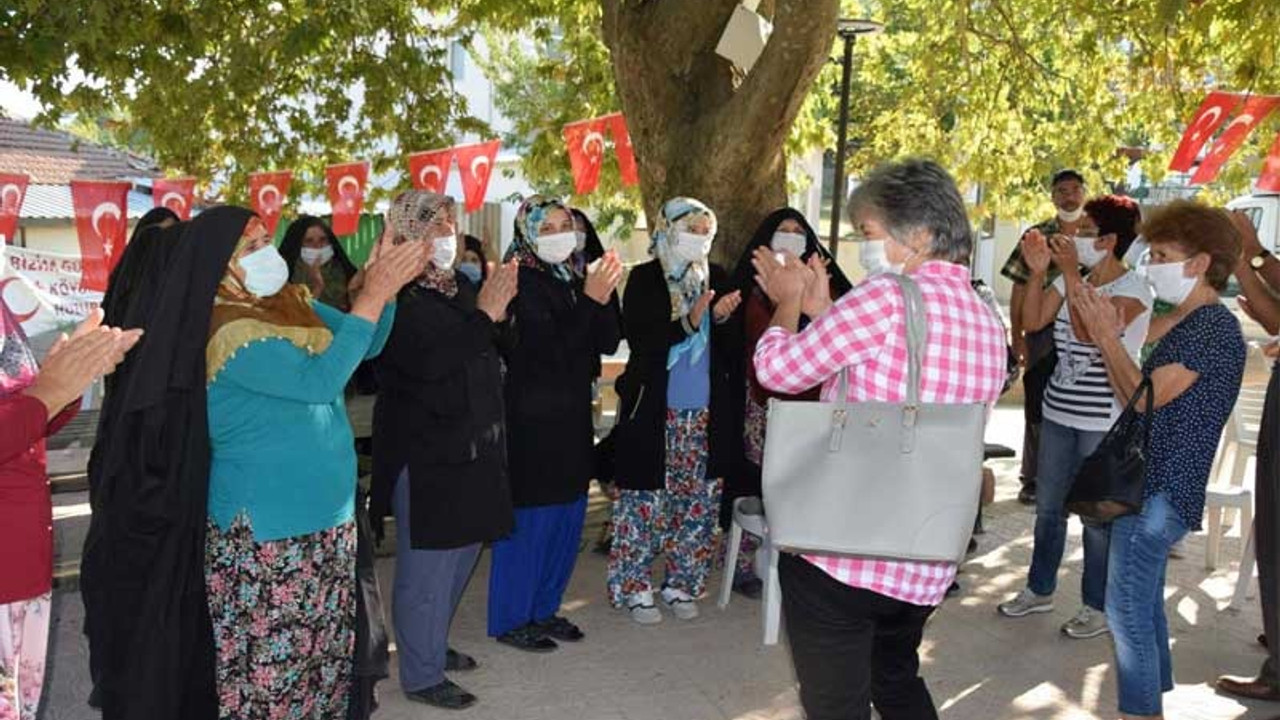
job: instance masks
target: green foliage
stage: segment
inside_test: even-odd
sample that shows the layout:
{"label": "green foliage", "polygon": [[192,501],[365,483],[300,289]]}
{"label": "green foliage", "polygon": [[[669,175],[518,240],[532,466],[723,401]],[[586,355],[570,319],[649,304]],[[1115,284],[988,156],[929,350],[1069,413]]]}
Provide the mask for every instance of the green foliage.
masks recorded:
{"label": "green foliage", "polygon": [[[72,114],[93,118],[118,114],[126,107],[132,126],[143,131],[158,160],[167,167],[208,180],[227,200],[243,199],[249,171],[295,168],[294,194],[322,189],[324,164],[362,158],[372,159],[375,175],[402,167],[404,153],[449,144],[456,132],[480,129],[451,89],[446,59],[449,28],[429,13],[449,10],[452,4],[436,0],[364,0],[354,3],[331,0],[275,0],[257,3],[222,0],[61,3],[26,0],[6,11],[0,30],[0,53],[7,59],[0,75],[31,90],[48,109],[46,120],[54,123]],[[69,66],[84,74],[84,80],[72,86]]]}

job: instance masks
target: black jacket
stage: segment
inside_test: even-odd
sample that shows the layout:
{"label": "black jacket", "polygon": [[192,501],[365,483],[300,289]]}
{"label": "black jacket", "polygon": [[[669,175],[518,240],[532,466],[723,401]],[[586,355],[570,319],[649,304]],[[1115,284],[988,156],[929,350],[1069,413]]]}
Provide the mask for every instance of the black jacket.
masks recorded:
{"label": "black jacket", "polygon": [[409,467],[411,544],[415,548],[446,549],[499,539],[512,531],[514,521],[507,474],[500,344],[512,342],[509,324],[495,325],[488,316],[476,308],[476,289],[460,275],[457,295],[452,298],[414,284],[401,292],[393,328],[378,365],[379,392],[375,407],[373,432],[374,474],[371,511],[376,532],[389,509],[394,485],[404,467]]}
{"label": "black jacket", "polygon": [[583,294],[581,282],[563,283],[545,272],[522,266],[519,271],[519,292],[510,309],[519,340],[506,354],[508,369],[505,394],[512,494],[516,506],[523,507],[570,503],[584,495],[594,474],[594,431],[592,415],[592,385],[598,373],[600,355],[616,352],[621,337],[618,318],[611,304],[600,305]]}
{"label": "black jacket", "polygon": [[[671,319],[671,299],[660,263],[655,260],[632,269],[623,298],[623,314],[630,354],[626,369],[615,384],[619,397],[618,423],[612,437],[615,444],[615,481],[620,488],[632,490],[656,490],[664,487],[666,462],[667,362],[670,348],[686,338],[681,322]],[[719,478],[735,472],[734,458],[740,456],[741,434],[741,421],[733,416],[734,397],[745,392],[742,387],[732,388],[733,367],[742,345],[739,323],[713,324],[710,342],[710,409],[708,478]],[[718,265],[711,265],[710,283],[719,298],[732,291],[727,274]]]}

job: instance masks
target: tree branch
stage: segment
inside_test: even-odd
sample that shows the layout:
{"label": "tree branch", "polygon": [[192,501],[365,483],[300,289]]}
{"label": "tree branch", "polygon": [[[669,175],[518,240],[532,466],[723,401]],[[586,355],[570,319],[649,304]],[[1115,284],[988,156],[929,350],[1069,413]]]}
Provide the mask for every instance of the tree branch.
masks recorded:
{"label": "tree branch", "polygon": [[[735,143],[745,138],[785,137],[803,102],[809,88],[829,54],[835,35],[840,4],[838,0],[777,0],[773,32],[760,57],[726,108],[725,115],[733,120],[722,125],[721,129],[732,128],[733,132],[722,134],[723,141]],[[763,144],[767,147],[771,142],[764,139]]]}

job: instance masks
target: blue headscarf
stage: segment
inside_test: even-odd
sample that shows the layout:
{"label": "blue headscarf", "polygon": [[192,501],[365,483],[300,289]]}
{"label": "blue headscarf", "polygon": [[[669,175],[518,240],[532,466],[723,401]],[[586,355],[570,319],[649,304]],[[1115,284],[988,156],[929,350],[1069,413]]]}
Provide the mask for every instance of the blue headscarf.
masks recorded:
{"label": "blue headscarf", "polygon": [[[709,287],[709,264],[706,257],[697,262],[688,262],[676,256],[670,244],[677,232],[688,231],[692,222],[702,216],[710,221],[712,238],[716,234],[717,222],[714,212],[704,204],[693,198],[678,197],[667,201],[662,207],[652,238],[650,253],[658,259],[664,272],[671,299],[672,320],[687,317],[694,304]],[[709,343],[711,315],[710,309],[704,316],[697,331],[669,350],[668,369],[674,366],[682,355],[689,353],[694,364],[701,359]]]}

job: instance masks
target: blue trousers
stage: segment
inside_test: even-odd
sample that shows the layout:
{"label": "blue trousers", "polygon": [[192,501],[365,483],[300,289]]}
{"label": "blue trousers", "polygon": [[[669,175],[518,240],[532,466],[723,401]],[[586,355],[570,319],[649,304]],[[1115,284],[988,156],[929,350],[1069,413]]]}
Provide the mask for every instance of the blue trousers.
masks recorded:
{"label": "blue trousers", "polygon": [[394,583],[393,608],[401,686],[407,692],[423,690],[443,682],[448,643],[448,632],[456,607],[474,568],[481,548],[479,543],[448,550],[413,549],[410,542],[409,499],[409,475],[406,469],[398,479],[393,494],[393,511],[395,516],[397,552]]}
{"label": "blue trousers", "polygon": [[1141,514],[1118,518],[1112,522],[1106,613],[1113,634],[1117,664],[1119,712],[1130,715],[1153,716],[1162,713],[1162,693],[1172,691],[1174,684],[1168,629],[1164,606],[1165,575],[1169,550],[1187,533],[1187,529],[1165,495],[1159,494],[1147,499]]}
{"label": "blue trousers", "polygon": [[[1094,452],[1106,433],[1074,429],[1045,419],[1039,430],[1040,435],[1033,556],[1028,578],[1028,587],[1038,595],[1052,595],[1056,589],[1058,573],[1066,542],[1068,515],[1064,505],[1076,473],[1085,459]],[[1082,581],[1082,598],[1085,605],[1099,611],[1104,610],[1108,559],[1109,529],[1107,525],[1086,521],[1083,534],[1084,556],[1084,569]]]}
{"label": "blue trousers", "polygon": [[548,620],[558,612],[576,562],[585,518],[586,495],[568,504],[519,508],[515,509],[515,529],[509,537],[493,544],[488,607],[488,635],[496,637],[531,623]]}

